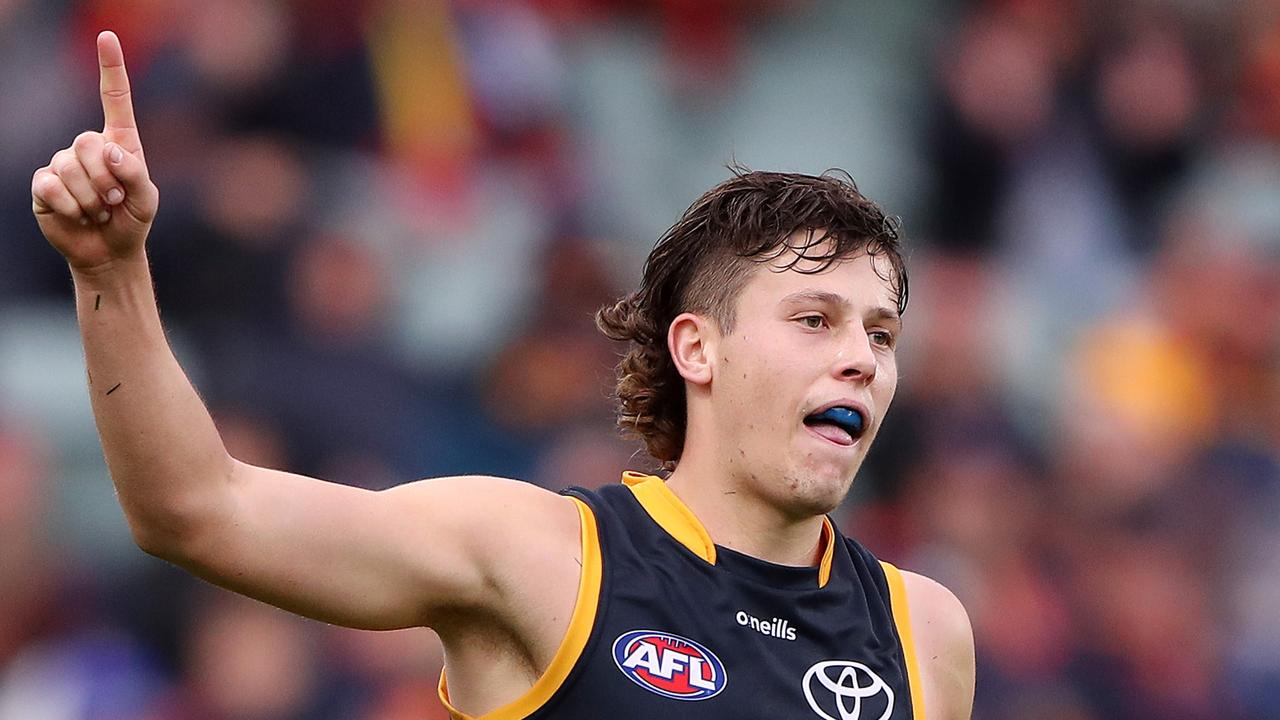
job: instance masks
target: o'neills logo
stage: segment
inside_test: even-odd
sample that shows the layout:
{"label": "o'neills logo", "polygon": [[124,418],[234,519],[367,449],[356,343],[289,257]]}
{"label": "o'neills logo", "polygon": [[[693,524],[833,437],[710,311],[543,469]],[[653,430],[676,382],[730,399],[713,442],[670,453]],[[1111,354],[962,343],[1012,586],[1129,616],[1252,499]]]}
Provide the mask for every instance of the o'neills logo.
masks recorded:
{"label": "o'neills logo", "polygon": [[795,628],[786,620],[776,617],[769,620],[762,620],[742,611],[738,611],[735,618],[739,625],[748,626],[762,634],[790,641],[795,641],[797,636]]}

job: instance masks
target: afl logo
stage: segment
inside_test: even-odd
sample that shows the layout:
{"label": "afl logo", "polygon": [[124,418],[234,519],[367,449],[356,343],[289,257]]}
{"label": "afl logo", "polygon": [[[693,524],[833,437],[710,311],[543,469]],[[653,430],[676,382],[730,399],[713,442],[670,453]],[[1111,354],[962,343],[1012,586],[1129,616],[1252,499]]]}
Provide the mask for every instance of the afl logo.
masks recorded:
{"label": "afl logo", "polygon": [[888,720],[894,707],[894,694],[889,685],[866,665],[858,662],[839,660],[818,662],[810,667],[803,679],[803,690],[812,710],[824,720]]}
{"label": "afl logo", "polygon": [[724,689],[727,679],[723,664],[710,650],[696,642],[674,634],[650,630],[633,630],[618,637],[613,644],[613,656],[618,667],[629,679],[649,691],[670,698],[684,700],[703,700],[714,696]]}

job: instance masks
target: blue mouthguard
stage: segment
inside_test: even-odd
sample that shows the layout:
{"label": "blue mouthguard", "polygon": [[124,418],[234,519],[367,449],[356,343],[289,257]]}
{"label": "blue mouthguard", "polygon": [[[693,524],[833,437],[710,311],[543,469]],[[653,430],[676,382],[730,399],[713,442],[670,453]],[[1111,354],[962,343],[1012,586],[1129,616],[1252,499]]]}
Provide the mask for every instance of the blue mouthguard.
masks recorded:
{"label": "blue mouthguard", "polygon": [[828,422],[838,425],[852,436],[856,437],[861,434],[864,428],[864,420],[859,413],[849,408],[839,407],[834,407],[817,414],[810,416],[810,420]]}

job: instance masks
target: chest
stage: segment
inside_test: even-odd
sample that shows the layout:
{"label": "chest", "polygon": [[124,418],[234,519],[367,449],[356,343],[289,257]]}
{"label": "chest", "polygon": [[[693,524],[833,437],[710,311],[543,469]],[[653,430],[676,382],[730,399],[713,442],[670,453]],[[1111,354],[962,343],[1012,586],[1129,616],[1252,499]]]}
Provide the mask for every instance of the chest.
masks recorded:
{"label": "chest", "polygon": [[592,708],[609,707],[612,720],[707,718],[830,718],[838,720],[905,720],[911,717],[910,697],[900,644],[888,607],[873,586],[866,588],[850,558],[842,557],[826,587],[780,587],[729,563],[713,565],[671,547],[627,548],[606,553],[600,606],[588,645],[555,701],[534,717],[561,718],[593,717]]}

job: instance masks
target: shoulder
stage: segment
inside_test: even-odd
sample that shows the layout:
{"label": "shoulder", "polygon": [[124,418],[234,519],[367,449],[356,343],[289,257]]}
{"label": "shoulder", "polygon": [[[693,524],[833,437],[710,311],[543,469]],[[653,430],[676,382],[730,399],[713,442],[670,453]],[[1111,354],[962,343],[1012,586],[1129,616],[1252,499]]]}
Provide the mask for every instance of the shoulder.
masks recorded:
{"label": "shoulder", "polygon": [[424,505],[438,506],[444,502],[453,510],[455,519],[461,522],[469,522],[481,519],[497,521],[519,517],[527,519],[550,519],[557,516],[572,517],[576,526],[576,513],[571,499],[531,483],[505,478],[475,475],[471,476],[453,476],[422,480],[397,486],[383,492],[397,501],[409,506]]}
{"label": "shoulder", "polygon": [[925,704],[929,710],[929,717],[944,720],[969,720],[974,693],[975,659],[973,632],[967,612],[956,596],[942,584],[917,573],[901,571],[909,609],[911,630],[926,691]]}
{"label": "shoulder", "polygon": [[404,515],[426,525],[422,529],[435,543],[449,538],[457,545],[453,547],[490,576],[510,576],[512,567],[519,568],[526,556],[562,551],[575,555],[580,536],[580,515],[575,500],[527,482],[490,476],[453,476],[409,483],[384,491]]}
{"label": "shoulder", "polygon": [[905,570],[901,572],[908,599],[912,619],[918,642],[927,638],[949,649],[968,650],[972,655],[973,639],[971,627],[967,612],[957,597],[947,588],[933,579],[920,574]]}
{"label": "shoulder", "polygon": [[447,546],[463,554],[461,564],[475,571],[468,596],[456,597],[429,626],[440,636],[446,651],[449,699],[461,706],[499,706],[528,691],[533,680],[548,671],[570,628],[582,588],[588,586],[591,569],[600,565],[589,556],[592,538],[589,533],[592,513],[577,500],[529,483],[487,476],[459,476],[415,482],[389,491],[400,496],[400,502],[417,509],[442,504],[446,512],[431,516],[437,527],[424,529],[424,538],[462,537],[464,541]]}

